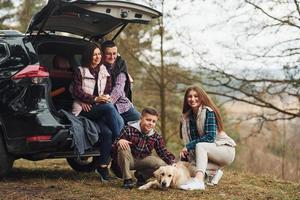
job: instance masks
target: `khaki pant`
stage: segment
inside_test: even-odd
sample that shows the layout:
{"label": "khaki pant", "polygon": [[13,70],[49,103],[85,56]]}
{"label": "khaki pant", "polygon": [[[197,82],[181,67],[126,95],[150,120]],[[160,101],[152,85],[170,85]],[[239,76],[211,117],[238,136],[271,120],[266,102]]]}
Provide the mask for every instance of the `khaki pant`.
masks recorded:
{"label": "khaki pant", "polygon": [[167,165],[163,160],[156,156],[148,156],[143,159],[137,159],[133,158],[131,151],[131,149],[125,150],[118,149],[118,157],[117,155],[118,164],[122,172],[122,178],[125,179],[130,179],[132,178],[132,174],[130,170],[137,170],[146,180],[153,176],[153,172],[161,166]]}

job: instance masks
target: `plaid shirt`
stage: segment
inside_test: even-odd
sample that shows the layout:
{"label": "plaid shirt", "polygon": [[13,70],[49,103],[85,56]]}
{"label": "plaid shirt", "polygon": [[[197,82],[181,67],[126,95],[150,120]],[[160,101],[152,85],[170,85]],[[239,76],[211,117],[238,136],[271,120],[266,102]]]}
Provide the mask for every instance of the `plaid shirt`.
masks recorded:
{"label": "plaid shirt", "polygon": [[168,164],[173,164],[175,161],[175,156],[166,149],[163,139],[157,132],[153,130],[149,133],[145,134],[140,131],[140,121],[139,121],[132,124],[128,125],[123,128],[119,137],[114,143],[113,146],[113,150],[114,156],[116,159],[117,152],[117,148],[118,148],[117,144],[120,139],[124,139],[131,142],[133,144],[130,144],[132,154],[134,158],[138,159],[142,159],[146,157],[151,155],[153,148],[156,152],[158,156]]}
{"label": "plaid shirt", "polygon": [[215,141],[217,131],[217,127],[215,113],[212,111],[207,110],[206,113],[206,117],[204,125],[204,134],[200,136],[199,135],[197,129],[196,120],[192,113],[192,111],[189,117],[190,129],[191,138],[191,142],[186,145],[187,150],[191,150],[195,149],[197,143],[201,142],[205,142],[212,143]]}
{"label": "plaid shirt", "polygon": [[113,87],[110,96],[111,94],[111,102],[116,105],[117,109],[119,112],[121,114],[128,111],[133,106],[129,99],[127,98],[124,90],[126,81],[126,77],[125,73],[120,73],[116,78],[115,82],[115,86]]}

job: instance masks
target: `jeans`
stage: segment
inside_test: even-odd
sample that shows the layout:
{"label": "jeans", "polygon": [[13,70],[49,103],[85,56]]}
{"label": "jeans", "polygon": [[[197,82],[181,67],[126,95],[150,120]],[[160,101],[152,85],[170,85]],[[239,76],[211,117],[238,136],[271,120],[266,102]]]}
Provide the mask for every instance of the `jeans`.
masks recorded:
{"label": "jeans", "polygon": [[[124,125],[124,122],[122,118],[113,104],[109,103],[104,103],[106,104],[96,104],[92,106],[91,110],[87,112],[83,111],[81,111],[80,115],[84,116],[96,122],[102,122],[111,130],[112,136],[112,141],[113,141],[119,136],[120,132]],[[101,127],[100,123],[97,124]]]}
{"label": "jeans", "polygon": [[136,121],[140,119],[141,114],[133,107],[132,106],[129,110],[123,113],[121,113],[121,115],[123,119],[125,124],[126,124],[131,121]]}
{"label": "jeans", "polygon": [[108,165],[110,161],[111,157],[112,143],[112,133],[110,129],[101,121],[98,121],[98,126],[99,124],[101,133],[99,137],[100,153],[100,155],[98,159],[96,160],[98,161],[97,164],[100,165]]}

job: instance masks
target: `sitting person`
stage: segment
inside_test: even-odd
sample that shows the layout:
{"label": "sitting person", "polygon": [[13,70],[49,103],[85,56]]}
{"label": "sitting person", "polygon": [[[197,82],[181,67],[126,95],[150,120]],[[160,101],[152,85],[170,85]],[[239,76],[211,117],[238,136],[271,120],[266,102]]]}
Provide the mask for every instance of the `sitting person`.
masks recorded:
{"label": "sitting person", "polygon": [[[70,89],[75,100],[73,104],[73,114],[83,116],[96,122],[99,126],[101,131],[100,138],[100,152],[99,165],[96,169],[101,176],[101,180],[109,180],[110,178],[108,174],[108,165],[110,161],[110,156],[112,143],[119,135],[120,131],[124,125],[123,119],[117,111],[113,104],[111,103],[111,99],[107,92],[107,86],[106,82],[109,76],[110,76],[106,70],[105,66],[100,64],[101,60],[101,54],[100,49],[97,44],[91,43],[84,53],[82,59],[82,65],[75,71],[74,80],[70,88]],[[109,130],[106,130],[108,126]]]}
{"label": "sitting person", "polygon": [[[163,139],[154,129],[158,118],[158,114],[156,110],[151,108],[145,108],[142,112],[140,121],[130,123],[123,128],[121,132],[120,137],[114,142],[113,149],[114,157],[116,157],[119,168],[120,167],[122,174],[122,178],[124,179],[123,188],[130,189],[134,187],[134,184],[132,179],[131,170],[136,170],[135,176],[138,180],[137,184],[140,185],[145,183],[145,181],[153,175],[153,172],[161,166],[168,164],[173,164],[175,161],[175,156],[166,149]],[[153,148],[160,158],[151,155]]]}
{"label": "sitting person", "polygon": [[107,70],[111,76],[111,82],[112,86],[109,93],[111,97],[111,102],[114,104],[124,120],[126,125],[129,121],[136,121],[140,119],[140,113],[136,110],[131,102],[131,85],[132,79],[128,73],[126,64],[124,60],[118,55],[118,50],[116,44],[112,41],[108,40],[101,45],[102,49],[103,57],[103,63],[106,67]]}
{"label": "sitting person", "polygon": [[[180,187],[181,189],[190,190],[204,190],[205,188],[204,182],[205,174],[209,161],[214,163],[214,166],[218,166],[218,168],[232,163],[235,157],[235,143],[223,130],[223,126],[220,113],[218,109],[213,102],[202,88],[195,86],[187,88],[185,93],[182,114],[180,134],[185,146],[180,153],[180,157],[196,165],[196,176],[188,182]],[[222,175],[222,171],[219,169],[212,182],[217,183]]]}

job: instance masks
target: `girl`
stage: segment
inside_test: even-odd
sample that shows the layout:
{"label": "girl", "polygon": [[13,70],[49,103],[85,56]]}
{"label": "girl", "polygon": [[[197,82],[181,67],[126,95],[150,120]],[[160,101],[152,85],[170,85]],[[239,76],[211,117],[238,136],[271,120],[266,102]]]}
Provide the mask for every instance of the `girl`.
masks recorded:
{"label": "girl", "polygon": [[[208,162],[212,162],[216,170],[222,166],[228,165],[233,162],[235,155],[235,143],[223,130],[222,118],[218,109],[213,102],[202,88],[196,86],[188,87],[185,93],[183,107],[180,132],[180,136],[185,146],[183,148],[180,153],[180,157],[196,165],[196,176],[185,184],[181,186],[181,189],[190,190],[204,190],[205,188],[204,181],[205,173],[208,167]],[[218,170],[212,182],[217,183],[222,175],[222,171]]]}

